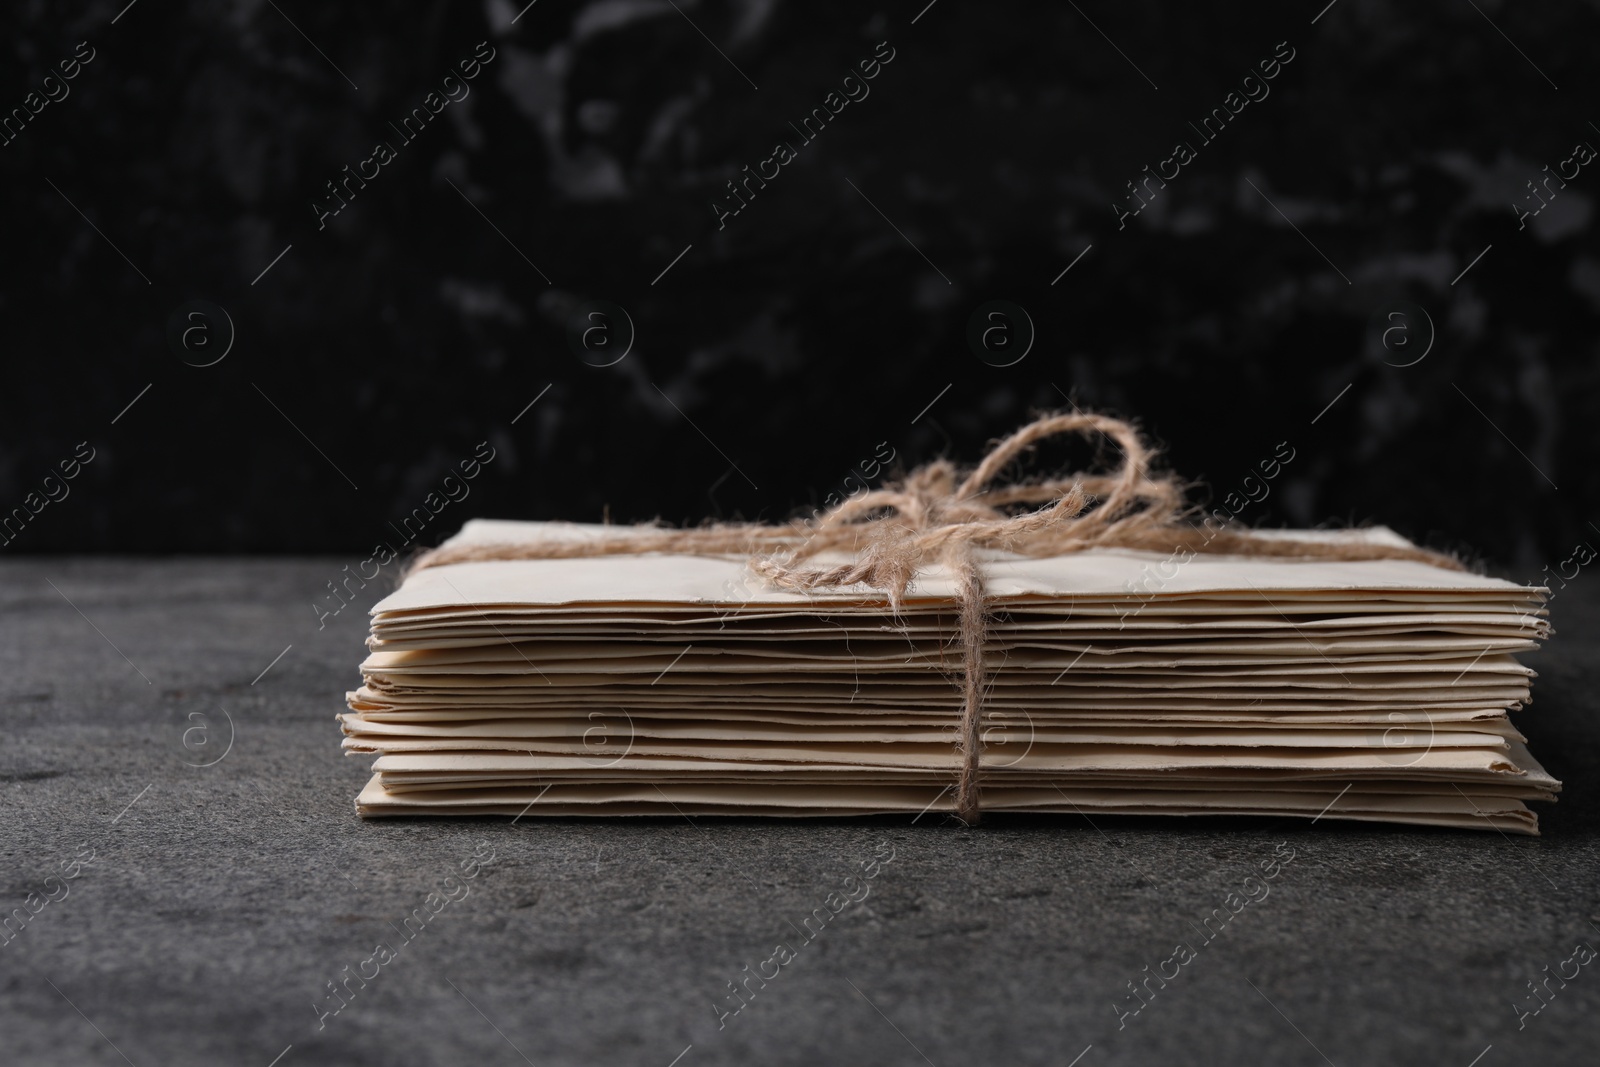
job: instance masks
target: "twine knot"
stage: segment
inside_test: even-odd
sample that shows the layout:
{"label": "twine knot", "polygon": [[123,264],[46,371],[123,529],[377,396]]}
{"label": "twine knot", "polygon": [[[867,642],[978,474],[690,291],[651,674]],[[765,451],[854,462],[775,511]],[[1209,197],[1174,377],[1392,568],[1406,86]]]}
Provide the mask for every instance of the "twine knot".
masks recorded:
{"label": "twine knot", "polygon": [[[751,568],[776,586],[804,592],[861,584],[885,593],[897,615],[912,579],[932,564],[943,563],[957,574],[963,668],[963,707],[956,740],[961,766],[955,803],[956,815],[969,825],[979,821],[983,691],[987,673],[984,655],[988,602],[975,549],[984,548],[1037,556],[1052,555],[1108,544],[1129,544],[1147,532],[1172,527],[1182,508],[1182,489],[1171,476],[1150,477],[1152,453],[1129,422],[1094,414],[1075,413],[1042,417],[1005,438],[963,479],[954,464],[942,459],[917,469],[902,482],[853,496],[816,520],[812,536],[793,553],[752,559]],[[1120,469],[1108,475],[1080,475],[990,487],[997,477],[1027,450],[1045,438],[1074,433],[1106,435],[1124,456]],[[805,567],[804,561],[828,550],[858,546],[856,559],[833,567]],[[1016,514],[1017,505],[1040,505]]]}

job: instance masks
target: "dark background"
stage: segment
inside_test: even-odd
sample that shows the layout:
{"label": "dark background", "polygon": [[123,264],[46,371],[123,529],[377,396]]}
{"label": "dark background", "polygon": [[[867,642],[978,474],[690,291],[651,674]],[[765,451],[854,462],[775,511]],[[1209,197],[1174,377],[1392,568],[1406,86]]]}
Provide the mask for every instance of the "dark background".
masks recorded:
{"label": "dark background", "polygon": [[[112,2],[5,6],[0,107],[13,108],[85,39],[96,58],[0,152],[5,194],[6,387],[0,391],[0,509],[12,509],[85,439],[97,457],[4,551],[365,552],[485,439],[497,458],[425,534],[431,544],[473,515],[591,520],[778,518],[818,505],[885,441],[904,466],[945,454],[968,460],[1036,410],[1077,403],[1140,419],[1184,475],[1209,481],[1219,499],[1287,439],[1297,456],[1244,520],[1264,524],[1376,521],[1533,577],[1596,533],[1596,318],[1600,305],[1592,163],[1520,231],[1512,203],[1595,129],[1595,5],[1421,4],[1149,4],[904,4],[575,2],[501,3],[389,4]],[[896,58],[720,233],[711,205],[743,164],[753,165],[883,40]],[[322,231],[311,204],[362,158],[482,40],[497,50],[484,72]],[[968,319],[998,298],[1026,308],[1037,338],[1020,363],[992,367],[967,345]],[[566,327],[591,299],[626,308],[637,340],[616,366],[587,366],[569,346]],[[1188,130],[1283,40],[1296,57],[1211,145]],[[168,321],[194,299],[224,307],[235,338],[219,364],[169,342]],[[1184,138],[1199,156],[1121,231],[1113,202]],[[1410,348],[1374,341],[1397,320]]]}

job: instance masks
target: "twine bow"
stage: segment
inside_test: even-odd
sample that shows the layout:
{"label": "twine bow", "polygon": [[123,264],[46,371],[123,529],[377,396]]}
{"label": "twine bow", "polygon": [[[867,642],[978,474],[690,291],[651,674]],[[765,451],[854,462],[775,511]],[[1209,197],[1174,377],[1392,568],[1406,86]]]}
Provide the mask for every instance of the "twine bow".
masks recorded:
{"label": "twine bow", "polygon": [[[1457,570],[1465,569],[1455,558],[1423,549],[1346,541],[1332,542],[1266,538],[1227,529],[1212,520],[1190,524],[1182,485],[1171,473],[1151,474],[1155,454],[1131,423],[1107,416],[1076,411],[1043,416],[1000,441],[965,478],[954,464],[941,459],[914,470],[904,481],[859,494],[814,519],[783,524],[734,523],[684,530],[637,527],[628,536],[575,541],[446,545],[420,555],[410,570],[468,561],[584,557],[655,552],[751,556],[750,568],[775,586],[803,593],[862,585],[884,594],[897,615],[913,579],[932,565],[943,564],[956,574],[963,664],[963,706],[956,736],[961,760],[954,811],[969,826],[979,821],[983,689],[987,671],[984,655],[988,602],[977,550],[988,549],[1037,558],[1101,547],[1346,560],[1408,559]],[[1124,458],[1119,468],[1104,474],[1081,472],[1029,482],[994,484],[1005,469],[1041,440],[1066,434],[1101,435],[1115,444]],[[820,554],[846,552],[851,560],[828,567],[808,563]]]}

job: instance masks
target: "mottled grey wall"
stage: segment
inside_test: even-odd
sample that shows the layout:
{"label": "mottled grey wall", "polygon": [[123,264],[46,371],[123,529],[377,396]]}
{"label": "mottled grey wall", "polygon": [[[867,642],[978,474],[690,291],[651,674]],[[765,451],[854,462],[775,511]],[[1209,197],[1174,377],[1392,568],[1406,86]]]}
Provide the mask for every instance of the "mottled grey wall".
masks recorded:
{"label": "mottled grey wall", "polygon": [[[1593,4],[1428,3],[1160,4],[848,4],[616,0],[523,4],[114,3],[7,6],[0,107],[22,109],[4,136],[5,388],[0,390],[0,508],[54,495],[3,550],[360,551],[386,535],[484,441],[494,457],[421,538],[432,542],[470,515],[628,519],[779,516],[822,503],[877,453],[910,465],[944,452],[966,458],[1037,409],[1077,402],[1140,418],[1184,473],[1210,481],[1219,500],[1287,441],[1295,456],[1243,517],[1264,523],[1374,520],[1535,572],[1596,531],[1598,255],[1593,218],[1600,173],[1574,146],[1600,143],[1592,50],[1600,24]],[[1036,336],[1011,366],[1025,328],[1012,311],[1009,349],[974,353],[968,322],[990,300],[1024,308]],[[725,185],[747,165],[773,176],[736,215]],[[1173,176],[1136,216],[1126,186],[1146,169]],[[372,176],[340,210],[325,186],[348,166]],[[432,94],[439,113],[408,142],[395,125]],[[840,109],[808,144],[791,124],[832,102]],[[82,442],[93,457],[71,482],[44,483]],[[599,300],[608,303],[587,351],[568,336]],[[893,55],[869,80],[843,80],[873,56]],[[1210,142],[1197,127],[1215,107],[1228,119]],[[478,53],[472,81],[443,80]],[[795,158],[765,164],[785,138]]]}

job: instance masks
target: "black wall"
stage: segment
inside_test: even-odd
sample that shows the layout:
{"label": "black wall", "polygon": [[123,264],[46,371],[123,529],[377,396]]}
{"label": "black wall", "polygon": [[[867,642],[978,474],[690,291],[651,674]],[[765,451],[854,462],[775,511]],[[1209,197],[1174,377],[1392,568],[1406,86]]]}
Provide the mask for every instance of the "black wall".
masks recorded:
{"label": "black wall", "polygon": [[[5,383],[0,392],[0,508],[67,494],[13,528],[2,551],[365,552],[479,446],[495,457],[422,536],[431,544],[473,515],[586,519],[781,517],[821,503],[885,442],[902,465],[946,454],[968,460],[1035,410],[1077,403],[1139,418],[1180,470],[1224,495],[1287,440],[1295,456],[1242,518],[1265,524],[1373,521],[1535,573],[1596,531],[1599,257],[1594,241],[1600,162],[1577,163],[1575,144],[1599,146],[1594,6],[1433,3],[1156,4],[826,3],[567,2],[503,3],[384,4],[116,2],[6,7],[0,107],[22,109],[3,148]],[[1036,336],[1011,366],[1026,328],[1012,311],[1009,348],[980,359],[967,339],[973,312],[996,299],[1024,308]],[[738,214],[718,220],[726,184],[786,139],[798,152]],[[865,59],[893,55],[809,144],[793,128]],[[1182,140],[1195,153],[1140,214],[1119,220],[1129,181],[1161,168]],[[584,361],[568,335],[597,300],[624,309],[635,335],[626,357],[606,367],[627,332],[614,308]],[[395,153],[335,216],[327,186],[384,141]],[[393,127],[435,91],[462,90],[408,144]],[[1544,167],[1572,175],[1537,216],[1517,219]],[[1209,143],[1190,125],[1232,102],[1241,108]],[[476,52],[494,56],[461,89],[443,79]],[[94,451],[69,484],[43,481],[65,459]],[[44,77],[92,48],[70,82]]]}

